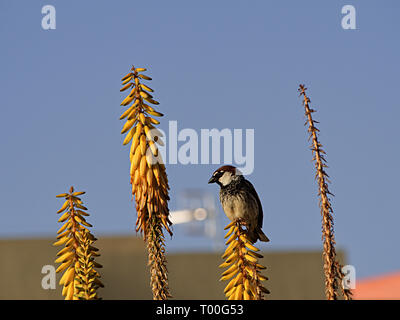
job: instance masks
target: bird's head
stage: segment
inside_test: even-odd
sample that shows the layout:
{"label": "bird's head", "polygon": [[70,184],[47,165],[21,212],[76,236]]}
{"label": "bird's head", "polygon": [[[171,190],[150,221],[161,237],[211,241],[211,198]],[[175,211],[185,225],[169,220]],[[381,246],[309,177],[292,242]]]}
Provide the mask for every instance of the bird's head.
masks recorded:
{"label": "bird's head", "polygon": [[215,171],[210,179],[209,179],[208,183],[216,183],[222,187],[224,187],[228,185],[234,181],[241,178],[242,177],[242,173],[235,167],[230,165],[226,165],[221,167]]}

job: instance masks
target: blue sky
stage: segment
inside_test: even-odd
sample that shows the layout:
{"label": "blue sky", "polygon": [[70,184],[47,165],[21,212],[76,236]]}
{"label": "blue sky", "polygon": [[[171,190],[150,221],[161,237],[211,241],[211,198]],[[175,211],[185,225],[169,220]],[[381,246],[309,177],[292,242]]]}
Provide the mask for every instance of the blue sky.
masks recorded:
{"label": "blue sky", "polygon": [[[61,203],[54,195],[67,191],[71,185],[88,193],[83,197],[91,213],[90,221],[96,235],[133,233],[136,215],[130,195],[128,147],[122,146],[120,101],[125,97],[119,92],[120,80],[132,65],[147,67],[155,97],[161,103],[158,110],[165,114],[160,127],[166,131],[170,120],[178,121],[178,129],[246,128],[255,129],[255,170],[249,177],[259,193],[265,210],[264,229],[272,242],[261,247],[266,250],[317,249],[321,247],[321,226],[314,170],[308,145],[303,111],[297,88],[300,83],[305,83],[321,130],[320,139],[327,153],[335,219],[335,231],[338,248],[346,251],[349,263],[354,265],[360,277],[398,270],[400,265],[398,230],[400,215],[398,203],[400,113],[398,91],[400,45],[398,39],[400,6],[398,1],[331,1],[322,3],[318,1],[200,1],[1,1],[0,6],[0,105],[0,164],[1,237],[53,236],[58,229],[56,212]],[[178,209],[177,196],[186,188],[196,188],[211,192],[217,197],[218,187],[206,183],[217,165],[171,165],[166,166],[171,189],[170,209]],[[189,236],[178,225],[174,237],[166,242],[170,250],[209,250],[211,246],[209,239]],[[56,30],[42,30],[41,7],[48,4],[56,7]],[[355,5],[357,30],[343,30],[341,8],[347,4]],[[222,223],[228,222],[220,209]]]}

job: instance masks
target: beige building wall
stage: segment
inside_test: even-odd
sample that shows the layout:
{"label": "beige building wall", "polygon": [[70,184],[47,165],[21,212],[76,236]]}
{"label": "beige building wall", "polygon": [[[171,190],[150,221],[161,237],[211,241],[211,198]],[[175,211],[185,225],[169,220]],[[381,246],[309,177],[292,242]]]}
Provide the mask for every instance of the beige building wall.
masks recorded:
{"label": "beige building wall", "polygon": [[[53,239],[25,239],[23,240],[0,240],[0,252],[1,256],[0,273],[0,299],[62,299],[61,288],[58,283],[61,276],[57,275],[56,289],[44,290],[41,285],[42,279],[45,275],[41,273],[43,265],[54,265],[56,254],[60,247],[52,247]],[[99,295],[104,299],[151,299],[152,295],[150,291],[145,247],[142,239],[130,236],[117,236],[113,237],[102,237],[95,244],[100,250],[101,256],[96,260],[104,266],[100,271],[105,288],[99,290]],[[268,268],[263,273],[270,279],[264,284],[271,292],[268,299],[324,299],[324,288],[321,252],[315,251],[264,252],[264,257],[260,262]],[[170,287],[174,299],[224,299],[223,289],[227,282],[220,282],[219,279],[222,269],[217,268],[223,261],[218,253],[181,253],[167,255]],[[339,253],[339,256],[343,262],[343,254]]]}

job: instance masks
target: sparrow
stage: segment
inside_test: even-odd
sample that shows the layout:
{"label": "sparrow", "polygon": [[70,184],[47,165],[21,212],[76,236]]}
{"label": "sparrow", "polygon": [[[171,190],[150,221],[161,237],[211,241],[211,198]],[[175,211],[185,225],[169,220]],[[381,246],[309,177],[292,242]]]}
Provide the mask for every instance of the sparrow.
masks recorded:
{"label": "sparrow", "polygon": [[220,187],[220,192],[219,194],[222,207],[227,217],[232,221],[238,220],[245,224],[247,229],[247,234],[250,241],[254,243],[258,240],[268,242],[268,238],[261,229],[263,222],[263,212],[261,202],[255,189],[251,182],[245,179],[239,170],[233,166],[229,165],[225,165],[216,170],[207,183],[217,183]]}

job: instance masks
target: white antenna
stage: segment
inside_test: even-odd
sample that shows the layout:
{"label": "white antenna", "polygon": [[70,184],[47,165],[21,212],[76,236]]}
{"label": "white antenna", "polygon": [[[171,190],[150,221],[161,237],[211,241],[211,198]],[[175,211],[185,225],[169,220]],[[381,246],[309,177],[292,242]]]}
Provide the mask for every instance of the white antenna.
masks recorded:
{"label": "white antenna", "polygon": [[213,194],[199,189],[186,189],[178,195],[177,203],[180,210],[170,211],[170,219],[173,224],[182,224],[185,226],[186,234],[190,236],[204,236],[212,239],[214,250],[221,249],[222,245],[218,230],[218,221],[216,213],[216,206],[215,199]]}

